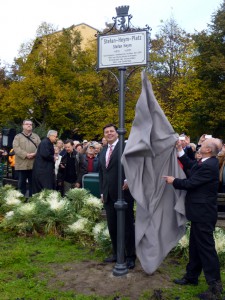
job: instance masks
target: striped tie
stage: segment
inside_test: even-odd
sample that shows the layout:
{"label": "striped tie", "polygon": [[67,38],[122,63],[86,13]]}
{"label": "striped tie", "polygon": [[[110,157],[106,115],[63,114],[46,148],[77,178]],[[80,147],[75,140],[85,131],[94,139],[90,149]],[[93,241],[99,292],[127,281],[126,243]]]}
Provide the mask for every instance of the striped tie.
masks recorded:
{"label": "striped tie", "polygon": [[108,157],[106,163],[106,169],[108,167],[110,160],[113,149],[113,145],[111,145],[109,146],[109,150]]}

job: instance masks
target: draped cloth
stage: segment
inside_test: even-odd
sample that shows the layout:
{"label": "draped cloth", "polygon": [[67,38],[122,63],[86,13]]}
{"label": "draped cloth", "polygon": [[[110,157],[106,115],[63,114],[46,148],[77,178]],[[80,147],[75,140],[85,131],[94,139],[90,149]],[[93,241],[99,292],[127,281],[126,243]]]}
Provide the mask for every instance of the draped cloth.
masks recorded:
{"label": "draped cloth", "polygon": [[186,221],[184,204],[186,191],[175,190],[172,185],[168,185],[162,177],[164,175],[169,175],[180,178],[185,178],[185,175],[178,163],[175,146],[178,136],[174,131],[155,98],[150,81],[149,81],[145,72],[142,72],[142,91],[136,106],[135,116],[129,137],[125,147],[123,155],[121,159],[130,191],[137,203],[135,227],[136,252],[138,257],[145,272],[151,274],[157,269],[163,260],[184,234]]}

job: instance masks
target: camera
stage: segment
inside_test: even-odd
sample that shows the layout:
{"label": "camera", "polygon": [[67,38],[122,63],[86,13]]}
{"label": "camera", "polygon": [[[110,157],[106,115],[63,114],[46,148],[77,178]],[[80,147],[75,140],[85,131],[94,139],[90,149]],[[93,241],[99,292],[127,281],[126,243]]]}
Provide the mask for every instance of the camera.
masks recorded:
{"label": "camera", "polygon": [[184,136],[183,136],[179,136],[179,140],[183,140],[184,142],[185,138]]}
{"label": "camera", "polygon": [[212,135],[210,135],[206,134],[205,136],[205,140],[206,139],[212,138]]}

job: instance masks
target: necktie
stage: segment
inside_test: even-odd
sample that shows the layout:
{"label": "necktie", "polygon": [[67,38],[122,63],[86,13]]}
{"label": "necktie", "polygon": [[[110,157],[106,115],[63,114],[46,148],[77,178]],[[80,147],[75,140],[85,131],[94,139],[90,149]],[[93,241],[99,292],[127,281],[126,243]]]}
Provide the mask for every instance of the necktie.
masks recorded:
{"label": "necktie", "polygon": [[106,169],[108,167],[110,160],[113,149],[113,145],[110,145],[109,147],[109,151],[106,163]]}
{"label": "necktie", "polygon": [[198,162],[198,165],[201,165],[202,164],[202,160],[201,158]]}

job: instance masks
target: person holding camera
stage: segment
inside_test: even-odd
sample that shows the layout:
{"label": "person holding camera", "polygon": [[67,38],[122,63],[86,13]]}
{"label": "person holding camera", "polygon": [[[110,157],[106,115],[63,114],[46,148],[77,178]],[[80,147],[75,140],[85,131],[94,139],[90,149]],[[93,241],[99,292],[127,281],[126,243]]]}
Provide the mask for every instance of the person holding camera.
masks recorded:
{"label": "person holding camera", "polygon": [[82,179],[83,175],[87,173],[87,169],[85,164],[84,161],[83,155],[75,150],[73,146],[73,141],[69,139],[67,140],[66,140],[64,144],[64,148],[66,152],[62,157],[59,166],[57,178],[58,185],[61,191],[62,195],[64,195],[69,189],[74,188],[81,188],[82,184]]}
{"label": "person holding camera", "polygon": [[210,138],[204,140],[201,145],[200,152],[202,159],[197,162],[190,160],[184,152],[179,140],[176,145],[179,159],[185,168],[190,168],[190,174],[189,178],[185,179],[174,178],[173,176],[163,176],[168,184],[172,184],[175,189],[187,191],[185,202],[186,217],[191,223],[189,243],[189,261],[186,267],[186,274],[180,279],[175,279],[174,283],[181,285],[197,285],[200,274],[203,270],[207,282],[209,286],[209,290],[201,295],[201,299],[221,299],[222,288],[219,259],[215,247],[215,242],[213,236],[217,219],[217,196],[219,181],[219,163],[216,157],[222,146],[220,139]]}
{"label": "person holding camera", "polygon": [[212,137],[212,135],[207,134],[203,134],[199,139],[198,143],[196,147],[196,151],[198,151],[200,148],[202,143],[207,139],[213,138]]}
{"label": "person holding camera", "polygon": [[181,134],[179,137],[180,142],[185,153],[191,160],[194,160],[195,158],[195,153],[190,145],[190,137],[184,134]]}

